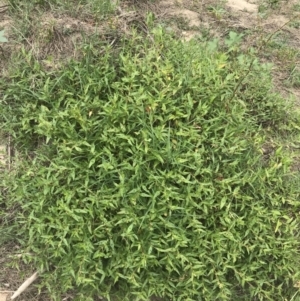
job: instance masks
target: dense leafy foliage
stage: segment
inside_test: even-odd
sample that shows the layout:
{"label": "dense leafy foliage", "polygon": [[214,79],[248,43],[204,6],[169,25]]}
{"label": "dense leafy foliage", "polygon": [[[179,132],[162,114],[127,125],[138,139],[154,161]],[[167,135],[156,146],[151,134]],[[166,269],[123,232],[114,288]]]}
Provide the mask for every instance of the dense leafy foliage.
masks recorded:
{"label": "dense leafy foliage", "polygon": [[263,127],[273,127],[286,119],[284,99],[272,92],[268,68],[255,62],[249,75],[236,90],[237,85],[249,67],[251,58],[219,51],[214,43],[200,44],[194,41],[186,43],[173,39],[158,28],[153,31],[153,37],[145,38],[135,35],[129,40],[124,40],[119,50],[85,45],[81,62],[72,61],[66,64],[64,70],[47,72],[29,54],[25,54],[27,63],[18,68],[22,73],[15,72],[6,84],[1,109],[7,132],[11,133],[23,161],[8,194],[11,203],[19,203],[23,209],[19,221],[28,240],[25,244],[34,256],[31,260],[43,271],[44,282],[54,296],[76,287],[79,300],[93,300],[94,296],[101,295],[114,300],[147,300],[152,295],[174,300],[280,300],[290,294],[299,269],[297,257],[299,253],[299,207],[297,185],[287,175],[289,161],[279,148],[271,158],[264,158],[261,150],[264,142]]}

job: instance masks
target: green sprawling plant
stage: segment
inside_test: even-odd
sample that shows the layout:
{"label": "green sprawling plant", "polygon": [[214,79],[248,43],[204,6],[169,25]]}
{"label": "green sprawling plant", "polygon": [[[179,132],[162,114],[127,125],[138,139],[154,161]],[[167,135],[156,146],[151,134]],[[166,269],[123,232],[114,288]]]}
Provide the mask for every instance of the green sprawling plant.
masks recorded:
{"label": "green sprawling plant", "polygon": [[263,157],[262,148],[265,141],[263,127],[274,128],[286,120],[288,114],[283,99],[272,91],[268,67],[252,62],[252,70],[241,84],[240,79],[247,71],[252,58],[219,51],[215,43],[201,44],[194,41],[187,43],[175,40],[156,27],[149,38],[134,35],[117,49],[88,46],[83,48],[82,60],[68,62],[62,71],[48,72],[28,54],[23,54],[25,59],[9,78],[1,82],[3,97],[0,107],[5,130],[11,134],[23,162],[12,182],[8,182],[7,203],[20,205],[22,209],[18,221],[25,237],[24,246],[34,255],[30,259],[42,273],[44,283],[58,301],[61,293],[76,289],[78,300],[90,300],[99,295],[115,300],[147,300],[152,296],[162,297],[166,300],[215,300],[282,300],[293,294],[293,282],[297,280],[299,268],[299,180],[288,173],[290,162],[279,148],[270,158]]}

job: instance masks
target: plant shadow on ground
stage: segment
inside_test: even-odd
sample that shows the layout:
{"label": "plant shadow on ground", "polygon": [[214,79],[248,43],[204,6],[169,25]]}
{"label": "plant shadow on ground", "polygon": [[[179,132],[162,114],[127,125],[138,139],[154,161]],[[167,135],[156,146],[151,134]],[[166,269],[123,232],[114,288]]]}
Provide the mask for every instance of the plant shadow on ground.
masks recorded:
{"label": "plant shadow on ground", "polygon": [[[154,39],[159,38],[159,36],[155,36],[148,27],[153,27],[155,22],[157,23],[167,22],[160,16],[161,12],[155,3],[138,3],[135,10],[127,11],[130,2],[125,2],[121,10],[118,10],[115,14],[110,5],[109,7],[102,8],[101,14],[94,10],[97,6],[61,6],[59,1],[55,1],[51,6],[43,6],[43,0],[20,8],[17,7],[12,8],[11,14],[20,17],[25,8],[28,12],[19,20],[26,23],[20,23],[17,28],[23,32],[14,31],[12,29],[8,37],[20,43],[19,45],[26,45],[22,53],[12,53],[13,61],[4,75],[13,74],[13,81],[7,86],[6,101],[10,101],[10,97],[13,94],[17,101],[29,98],[36,101],[36,105],[27,108],[27,111],[18,111],[17,106],[15,108],[7,106],[3,111],[9,108],[14,110],[14,124],[11,124],[10,134],[15,135],[15,143],[18,143],[21,161],[35,157],[35,166],[31,163],[22,167],[27,170],[25,174],[21,167],[16,171],[23,176],[24,183],[19,182],[19,187],[31,186],[32,190],[28,192],[28,189],[17,195],[20,197],[20,203],[23,209],[19,213],[21,214],[20,221],[26,224],[29,209],[36,213],[34,218],[41,219],[46,218],[42,224],[50,224],[52,231],[56,226],[57,238],[64,237],[62,232],[59,232],[67,226],[61,221],[62,224],[54,226],[51,224],[51,218],[60,221],[61,212],[69,209],[61,207],[60,211],[51,216],[51,203],[49,198],[52,197],[51,187],[61,187],[64,179],[75,185],[72,189],[63,192],[57,192],[61,197],[67,199],[69,196],[65,196],[81,187],[82,190],[87,189],[80,184],[87,180],[81,177],[74,179],[72,174],[65,173],[61,168],[61,175],[55,175],[61,182],[56,186],[54,184],[56,182],[38,182],[38,179],[46,179],[46,174],[59,173],[58,165],[72,172],[72,168],[78,172],[77,166],[80,170],[93,170],[98,163],[110,174],[114,180],[108,188],[112,189],[113,185],[119,185],[116,194],[122,194],[123,185],[125,185],[121,178],[122,174],[114,174],[111,167],[118,163],[118,168],[123,170],[126,179],[130,179],[131,170],[135,165],[131,162],[136,152],[132,153],[133,145],[131,139],[140,139],[138,144],[142,149],[139,149],[139,152],[147,152],[148,160],[141,162],[151,170],[160,169],[163,173],[169,170],[164,166],[165,162],[171,165],[175,164],[179,171],[181,167],[183,172],[182,176],[187,177],[187,183],[182,177],[173,179],[171,174],[168,174],[168,184],[175,191],[183,189],[187,195],[188,192],[184,190],[183,185],[189,187],[189,174],[195,173],[195,170],[186,169],[186,162],[192,162],[195,159],[186,155],[191,151],[194,151],[195,146],[202,151],[198,140],[204,138],[199,133],[206,130],[213,130],[215,136],[206,147],[212,149],[210,155],[202,153],[202,156],[208,159],[212,154],[218,154],[219,157],[213,164],[213,173],[209,175],[209,178],[215,181],[214,185],[225,195],[232,193],[232,184],[228,185],[225,179],[233,181],[237,188],[240,185],[236,178],[231,178],[232,174],[228,173],[217,164],[222,163],[222,158],[230,161],[226,156],[234,152],[231,145],[247,143],[256,137],[258,139],[252,151],[262,152],[264,156],[265,170],[256,173],[272,187],[275,189],[268,191],[273,197],[268,200],[280,208],[279,193],[276,192],[277,189],[285,194],[287,188],[276,182],[275,178],[281,179],[281,173],[288,168],[289,162],[286,161],[291,153],[295,158],[299,158],[297,154],[299,136],[295,133],[299,125],[297,119],[294,119],[291,108],[281,102],[282,99],[276,93],[268,96],[264,95],[270,93],[271,86],[269,88],[262,87],[261,91],[253,90],[253,87],[261,87],[261,76],[265,79],[268,77],[267,69],[261,70],[258,64],[255,64],[254,72],[250,74],[236,92],[239,96],[239,103],[235,103],[235,106],[231,107],[232,104],[218,108],[219,103],[216,101],[217,107],[215,113],[211,112],[198,124],[200,116],[193,116],[189,121],[194,123],[186,125],[184,121],[186,117],[180,114],[186,114],[187,107],[181,107],[182,103],[176,102],[178,109],[166,113],[169,104],[163,102],[168,100],[163,93],[169,95],[169,100],[176,101],[177,93],[183,93],[179,96],[182,98],[186,97],[186,103],[193,102],[190,104],[196,112],[191,95],[205,97],[213,85],[213,87],[222,91],[223,88],[224,94],[231,95],[239,81],[238,75],[241,71],[246,74],[247,56],[240,56],[234,46],[228,54],[228,45],[224,45],[224,52],[227,54],[222,57],[215,42],[209,42],[207,45],[212,51],[216,51],[216,57],[213,57],[213,61],[218,65],[214,65],[217,79],[224,80],[223,86],[212,83],[215,79],[213,79],[200,94],[196,93],[199,82],[193,82],[193,77],[186,71],[185,66],[181,66],[177,61],[184,60],[183,56],[186,53],[175,43],[171,42],[168,45],[166,41],[161,40],[158,41]],[[110,229],[111,226],[107,223],[106,230],[111,229],[112,236],[116,237],[118,233],[124,237],[125,241],[113,240],[116,246],[119,244],[126,250],[135,250],[140,248],[132,235],[141,229],[146,233],[153,223],[161,224],[163,220],[165,231],[163,235],[168,236],[169,233],[173,237],[169,245],[180,252],[184,249],[184,238],[191,241],[195,239],[188,235],[186,237],[172,229],[172,223],[176,224],[174,216],[182,214],[182,208],[175,208],[178,207],[177,197],[181,200],[185,199],[173,194],[170,198],[174,200],[168,208],[160,208],[163,212],[159,216],[153,216],[155,214],[141,203],[134,203],[134,199],[139,199],[135,195],[130,206],[138,207],[143,216],[137,217],[135,212],[126,217],[125,214],[117,211],[119,205],[107,204],[106,211],[110,212],[104,218],[106,221],[108,216],[112,219],[116,213],[124,214],[124,221],[115,221],[122,226]],[[287,85],[297,88],[297,74],[296,63],[298,58],[297,51],[285,45],[286,41],[275,35],[268,47],[270,48],[261,58],[274,60],[275,57],[286,67],[286,62],[289,62],[287,71],[290,72],[290,77],[286,79]],[[35,261],[34,266],[40,267],[46,264],[48,260],[53,255],[54,261],[60,259],[59,267],[68,267],[67,261],[63,266],[64,258],[58,253],[63,242],[57,241],[58,245],[51,245],[46,237],[40,238],[38,244],[31,240],[31,245],[34,245],[34,250],[30,249],[40,255],[36,261],[29,256],[22,256],[26,261]],[[114,125],[109,127],[112,130],[114,127],[119,138],[116,141],[112,137],[116,135],[113,131],[108,135],[110,142],[106,141],[111,147],[109,150],[112,153],[101,153],[100,144],[105,142],[89,136],[85,132],[87,130],[92,131],[89,122],[94,122],[93,128],[101,123],[101,113],[97,112],[97,109],[100,105],[103,110],[103,117],[110,119],[108,124]],[[213,210],[210,213],[218,217],[223,228],[228,229],[228,223],[234,223],[231,221],[226,220],[226,216],[241,223],[238,227],[243,227],[243,221],[236,211],[230,211],[225,203],[230,200],[219,199],[214,195],[215,200],[210,209],[204,207],[201,210]],[[9,252],[18,254],[20,250],[16,247],[23,244],[19,231],[17,232],[5,212],[11,211],[12,216],[18,215],[12,210],[13,208],[8,202],[7,207],[1,208],[4,218],[1,220],[2,224],[11,225],[11,235],[16,235],[19,242],[5,245],[3,254],[6,254],[6,258],[1,264],[4,265],[9,258]],[[51,272],[50,275],[45,272],[48,282],[54,285],[49,288],[52,295],[59,294],[61,287],[57,287],[57,291],[53,292],[57,281],[55,277],[65,281],[65,288],[71,285],[71,291],[63,292],[62,295],[71,298],[75,296],[74,283],[72,285],[63,273],[72,274],[72,269],[63,271],[59,268],[54,272],[51,266],[49,269]],[[239,130],[236,129],[230,133],[231,128],[228,127],[229,133],[221,133],[224,124],[228,125],[228,119],[234,110],[235,118],[241,118],[232,122],[244,122],[244,112],[249,120],[247,124],[250,130],[258,122],[263,129],[256,128],[260,135],[256,136],[242,128],[245,124],[241,123]],[[113,91],[115,91],[115,96],[125,107],[105,107],[102,103],[93,103],[92,99],[96,99],[97,95],[92,94],[96,79],[102,85],[103,93],[110,96],[106,100],[109,105],[111,102],[114,106]],[[279,230],[285,220],[294,216],[294,212],[288,206],[281,209],[288,213],[285,216],[282,214],[278,217],[278,212],[275,210],[270,211],[274,216],[267,215],[274,222],[276,240],[282,234],[284,236],[284,230]],[[39,201],[44,199],[46,206],[43,210],[49,210],[45,218],[34,204],[30,205],[30,202],[24,207],[25,191],[28,194],[27,197],[34,193],[37,194],[42,189]],[[146,195],[152,195],[152,199],[155,198],[155,191],[163,191],[161,186],[155,186],[162,177],[157,175],[157,179],[148,185],[144,185],[146,189],[142,187],[140,192],[136,191],[141,200],[149,198]],[[83,267],[80,273],[77,271],[75,266],[76,280],[76,286],[84,290],[81,300],[88,300],[88,293],[91,287],[80,280],[79,274],[87,271],[87,267]],[[74,152],[74,163],[79,165],[71,168],[69,165],[62,164],[60,161],[56,161],[56,156],[59,150],[69,159],[71,148]],[[124,293],[126,287],[130,283],[128,294],[140,293],[134,285],[134,282],[127,278],[126,281],[118,279],[118,289]],[[227,281],[233,280],[228,274],[226,276],[222,275],[221,270],[215,287],[209,287],[217,293],[221,290],[219,285],[228,285]],[[83,144],[80,141],[85,141],[92,146],[94,142],[95,147],[100,154],[107,156],[105,162],[101,161],[98,157],[91,157],[89,146]],[[233,299],[249,300],[249,291],[244,291],[239,287],[235,289]],[[76,230],[74,219],[79,218],[82,221],[87,221],[84,216],[87,213],[78,212],[79,217],[69,216],[67,220],[74,228],[72,231],[80,233],[80,227]],[[157,244],[156,251],[152,251],[161,261],[158,265],[164,265],[166,269],[171,269],[165,262],[169,258],[159,255],[159,249],[161,249]],[[143,98],[144,91],[135,90],[134,87],[139,86],[142,81],[146,87],[153,87],[153,90],[148,91],[149,97]],[[179,271],[180,281],[188,281],[188,274],[191,270],[182,270],[180,265],[175,267]],[[77,255],[79,261],[86,258],[79,253],[90,252],[90,251],[80,247],[80,241],[76,241],[75,237],[73,243],[78,243],[78,253],[75,254],[74,259]],[[141,12],[141,9],[146,7],[157,13],[155,21]],[[101,75],[95,73],[94,67],[103,68],[96,63],[97,60],[103,63],[103,67],[109,68],[103,71]],[[207,221],[205,225],[218,233],[215,220]],[[14,287],[21,282],[20,279],[14,281],[7,277],[1,279],[2,283],[14,283]],[[251,281],[255,281],[248,274],[235,281],[248,281],[249,286],[253,284]],[[286,280],[285,289],[293,287],[292,279],[295,275],[289,275]],[[107,80],[112,80],[113,72],[116,79],[111,85],[101,82],[103,74]],[[9,44],[3,46],[4,52],[9,57],[9,49],[16,47]],[[132,99],[140,97],[140,107],[133,107]],[[130,58],[133,62],[146,65],[145,62],[152,67],[144,70],[141,65],[130,64]],[[24,271],[20,278],[33,271],[27,271],[28,265],[23,265],[20,267]],[[116,152],[122,153],[122,162],[114,162],[113,159],[117,157]],[[134,187],[139,187],[138,182],[145,183],[146,180],[141,175],[137,182],[134,182]],[[178,276],[174,271],[164,274],[165,278]],[[123,267],[123,277],[127,277],[124,271],[135,266],[132,262],[130,266]],[[126,55],[130,56],[127,62],[120,60],[119,53],[121,52],[126,60]],[[245,169],[249,168],[249,162],[247,164],[237,160],[239,169],[243,163]],[[141,33],[144,35],[144,42],[135,43]],[[61,126],[61,131],[53,129],[53,121]],[[3,181],[3,189],[16,189]],[[236,79],[227,79],[226,75],[232,73],[237,75]],[[190,209],[195,216],[200,216],[199,208],[195,211],[195,208]],[[285,258],[291,258],[296,250],[291,249],[289,254],[286,254]],[[250,162],[253,159],[248,152],[245,153],[244,145],[241,149],[243,155],[248,154]],[[174,291],[174,298],[170,300],[176,300],[175,288],[169,289],[169,297]],[[266,208],[254,207],[258,215]],[[209,18],[215,18],[212,9],[208,9]],[[187,78],[183,77],[181,81],[175,77],[181,75],[181,73],[186,74]],[[288,202],[295,200],[296,192],[293,192]],[[74,200],[83,198],[84,193],[74,196]],[[223,217],[220,207],[229,210]],[[77,210],[85,210],[77,204],[72,204]],[[133,33],[132,26],[141,32],[137,35]],[[158,119],[151,122],[147,119],[149,115]],[[205,223],[200,217],[192,222]],[[277,264],[280,261],[280,254],[275,254]],[[170,86],[170,80],[179,85],[177,87]],[[192,261],[182,259],[187,267]],[[54,79],[59,78],[65,81],[63,85]],[[135,74],[137,66],[142,69],[139,74]],[[81,105],[78,106],[76,98],[81,97]],[[94,236],[99,234],[91,224]],[[45,300],[45,295],[36,297],[38,300]],[[128,217],[131,221],[134,221],[134,214],[139,222],[128,222]],[[200,277],[199,271],[195,269],[195,277]],[[74,80],[74,74],[79,75],[79,81]],[[33,298],[32,292],[29,292],[28,298],[30,300]],[[217,23],[222,24],[222,19],[218,16]],[[130,41],[125,42],[122,38],[125,35]],[[184,88],[180,87],[180,83],[188,83]],[[65,95],[63,98],[64,90],[68,90],[69,96]],[[163,293],[159,290],[159,284],[164,282],[157,283],[158,288],[156,293]],[[5,111],[6,116],[12,116],[11,112]],[[175,150],[184,149],[185,151],[181,154]],[[179,58],[170,57],[168,51],[172,51],[172,55]],[[255,220],[255,216],[248,216],[249,222],[251,219]],[[299,182],[289,187],[295,189]],[[288,275],[282,271],[283,274],[278,276],[279,278]],[[271,297],[275,298],[276,286]],[[144,79],[140,76],[144,71],[146,74]],[[178,29],[186,30],[190,28],[187,26]],[[290,118],[291,124],[283,121]],[[262,136],[267,135],[267,138],[263,144],[261,143],[265,138]],[[124,122],[124,118],[129,118],[130,122]],[[220,147],[219,142],[223,140],[224,145]],[[41,230],[33,227],[32,232]],[[85,274],[85,278],[90,281],[91,278]],[[191,72],[199,72],[191,67]],[[214,125],[209,124],[209,121],[214,120]],[[199,230],[195,225],[189,225],[197,230]],[[147,271],[155,274],[155,269]],[[179,245],[173,246],[176,239]],[[103,56],[107,55],[107,60],[103,60]],[[232,173],[236,167],[230,167]],[[208,200],[210,192],[208,191],[206,197]],[[155,200],[151,201],[155,209]],[[9,275],[9,269],[3,268]],[[229,293],[225,291],[225,300]],[[106,280],[109,287],[111,280]],[[66,106],[68,109],[64,111],[62,107]],[[201,124],[207,122],[206,128]],[[113,55],[110,56],[107,52],[109,50]],[[266,195],[261,192],[260,198]],[[239,58],[240,61],[236,63],[233,62]],[[33,90],[33,87],[36,94],[28,91]],[[106,127],[103,123],[101,131]],[[56,204],[63,206],[58,200]],[[181,238],[173,238],[178,234]],[[171,156],[170,149],[175,153]],[[134,244],[129,248],[130,241]],[[62,98],[56,102],[59,95]],[[72,137],[78,137],[70,140],[70,134]],[[46,245],[48,250],[44,255]],[[216,33],[221,27],[217,26]],[[161,56],[156,55],[160,50]],[[48,142],[46,149],[43,145]],[[155,190],[151,185],[160,189]],[[67,71],[60,71],[66,67]],[[131,131],[127,127],[132,125]],[[177,135],[175,129],[181,133]],[[205,178],[208,176],[203,174],[201,176]],[[107,177],[103,181],[109,182]],[[94,220],[96,225],[100,221]],[[136,267],[143,269],[143,265]],[[145,296],[141,296],[141,300],[144,300]],[[131,135],[134,130],[137,134]],[[127,261],[130,262],[130,257],[127,257]],[[280,283],[273,282],[274,286]],[[160,111],[156,117],[155,112]],[[293,165],[296,170],[297,163]],[[83,9],[83,14],[78,14]],[[274,244],[279,242],[269,241]],[[153,258],[148,258],[150,263]],[[163,39],[167,39],[167,36],[163,36]],[[131,89],[125,89],[131,85]],[[157,103],[153,99],[159,99]],[[111,246],[105,246],[104,248],[110,248]],[[232,254],[228,250],[225,253]],[[271,254],[266,255],[270,259]],[[112,264],[108,260],[107,265]],[[292,295],[286,291],[286,295]],[[259,192],[260,186],[256,187]],[[291,245],[296,242],[290,241]],[[150,45],[144,43],[146,40]],[[201,183],[197,177],[194,178]],[[207,218],[205,213],[203,219]],[[146,57],[149,60],[143,61]],[[89,74],[84,71],[86,68]],[[91,177],[87,172],[86,176]],[[88,187],[93,190],[94,188],[90,186]],[[112,87],[120,85],[118,88]],[[110,109],[115,111],[105,111]],[[150,171],[147,169],[143,173]],[[71,180],[67,180],[69,175]],[[228,235],[232,233],[228,230]],[[158,235],[158,240],[162,233]],[[255,242],[250,242],[255,246]],[[120,165],[127,164],[125,167]],[[258,73],[255,73],[255,67]],[[54,255],[57,248],[57,254]],[[92,299],[95,300],[95,294]],[[214,296],[212,298],[221,298]],[[125,143],[127,138],[128,144]],[[192,216],[191,212],[187,213]],[[212,278],[211,281],[217,280]],[[165,153],[169,149],[169,153]],[[190,208],[188,204],[186,208]],[[300,181],[296,178],[295,181]]]}

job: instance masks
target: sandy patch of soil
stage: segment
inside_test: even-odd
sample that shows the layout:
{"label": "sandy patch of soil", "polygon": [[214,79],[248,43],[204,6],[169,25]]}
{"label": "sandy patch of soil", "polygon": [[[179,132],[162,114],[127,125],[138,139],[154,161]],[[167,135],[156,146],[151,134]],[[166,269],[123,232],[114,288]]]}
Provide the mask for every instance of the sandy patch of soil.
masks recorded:
{"label": "sandy patch of soil", "polygon": [[0,301],[4,301],[9,300],[8,296],[11,294],[4,292],[6,291],[2,292],[0,290]]}
{"label": "sandy patch of soil", "polygon": [[197,27],[201,25],[200,15],[198,12],[176,5],[176,2],[173,0],[164,0],[159,3],[159,6],[168,13],[169,17],[170,16],[184,17],[188,22],[190,27],[191,26],[195,26]]}
{"label": "sandy patch of soil", "polygon": [[226,5],[234,10],[239,11],[250,13],[257,13],[258,11],[258,5],[256,4],[251,3],[244,0],[228,0],[226,4]]}

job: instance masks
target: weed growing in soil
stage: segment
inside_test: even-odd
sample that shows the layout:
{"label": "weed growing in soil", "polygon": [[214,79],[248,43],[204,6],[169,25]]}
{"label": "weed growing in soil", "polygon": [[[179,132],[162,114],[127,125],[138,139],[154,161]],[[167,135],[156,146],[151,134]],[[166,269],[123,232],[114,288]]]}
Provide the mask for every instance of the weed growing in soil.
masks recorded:
{"label": "weed growing in soil", "polygon": [[[5,131],[9,133],[23,160],[12,181],[7,181],[6,204],[21,206],[18,220],[24,239],[23,247],[34,256],[27,258],[42,272],[43,282],[54,298],[59,299],[61,293],[77,288],[77,300],[91,300],[100,295],[113,300],[148,300],[152,295],[174,300],[280,300],[293,295],[293,283],[298,279],[299,233],[299,179],[289,171],[291,161],[280,148],[267,158],[262,150],[266,140],[263,129],[290,128],[295,121],[284,99],[272,92],[270,68],[245,55],[237,55],[235,47],[227,52],[218,50],[216,43],[182,42],[172,38],[157,27],[147,38],[133,33],[130,40],[124,38],[117,47],[95,47],[91,44],[84,45],[82,60],[68,62],[62,70],[46,72],[30,53],[23,52],[18,68],[9,77],[1,81],[3,97],[0,103],[1,116]],[[247,72],[251,63],[253,69],[241,83],[240,78]]]}

